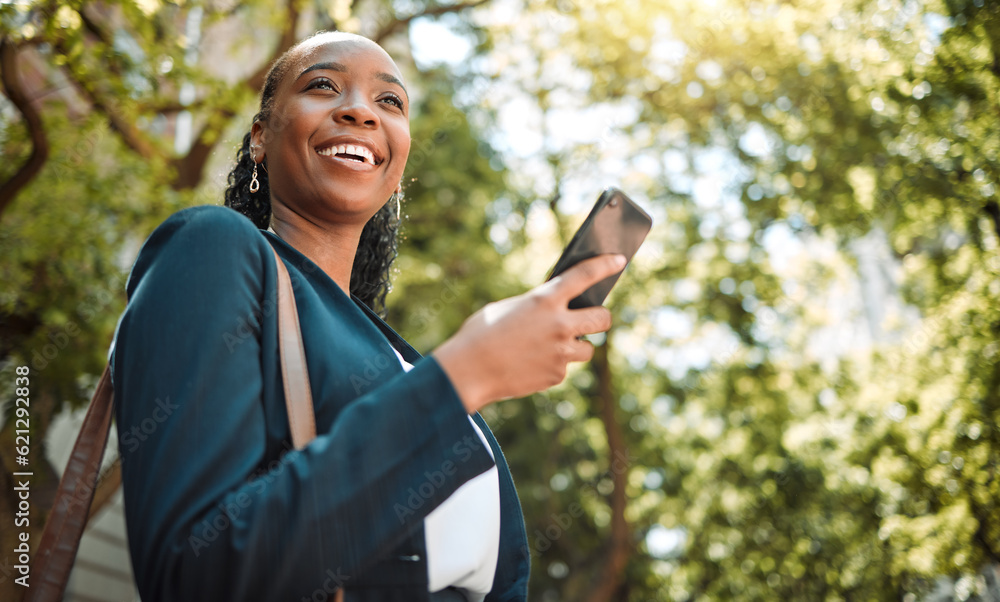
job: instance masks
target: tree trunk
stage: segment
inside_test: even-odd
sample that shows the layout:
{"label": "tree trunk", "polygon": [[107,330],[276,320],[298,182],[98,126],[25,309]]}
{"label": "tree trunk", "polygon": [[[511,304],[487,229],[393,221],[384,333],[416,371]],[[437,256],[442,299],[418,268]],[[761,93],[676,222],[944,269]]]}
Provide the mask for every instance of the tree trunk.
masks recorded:
{"label": "tree trunk", "polygon": [[0,42],[0,65],[3,88],[7,97],[23,117],[32,143],[32,150],[26,162],[5,182],[0,187],[0,217],[18,192],[35,177],[47,161],[49,153],[49,146],[45,133],[41,116],[33,104],[22,83],[18,66],[16,45],[7,38],[3,38]]}
{"label": "tree trunk", "polygon": [[625,517],[628,472],[631,462],[621,427],[616,417],[618,395],[613,386],[612,371],[609,361],[610,331],[605,343],[596,349],[590,365],[596,379],[601,420],[604,424],[609,446],[609,470],[614,486],[610,499],[611,513],[611,533],[607,550],[601,561],[599,578],[586,599],[587,602],[610,602],[624,583],[624,573],[631,553],[630,530]]}

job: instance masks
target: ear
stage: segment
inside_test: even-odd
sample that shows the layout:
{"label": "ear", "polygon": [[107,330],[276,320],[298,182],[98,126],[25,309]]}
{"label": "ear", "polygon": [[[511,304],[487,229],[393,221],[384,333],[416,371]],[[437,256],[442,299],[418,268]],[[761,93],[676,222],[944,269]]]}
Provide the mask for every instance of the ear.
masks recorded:
{"label": "ear", "polygon": [[267,152],[263,141],[267,138],[265,127],[265,122],[259,121],[255,121],[252,125],[251,130],[250,147],[251,155],[256,163],[262,163]]}

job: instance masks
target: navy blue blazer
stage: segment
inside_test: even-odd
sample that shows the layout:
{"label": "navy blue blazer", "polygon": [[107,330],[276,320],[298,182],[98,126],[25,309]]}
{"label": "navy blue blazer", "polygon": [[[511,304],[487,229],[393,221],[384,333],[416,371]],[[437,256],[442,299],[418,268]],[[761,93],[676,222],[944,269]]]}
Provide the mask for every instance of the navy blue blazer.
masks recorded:
{"label": "navy blue blazer", "polygon": [[[127,284],[129,302],[119,322],[111,357],[128,535],[134,572],[143,601],[250,600],[283,601],[324,598],[343,585],[347,600],[428,600],[423,518],[465,482],[495,465],[473,428],[450,381],[433,357],[423,358],[363,304],[345,294],[321,269],[293,248],[227,207],[203,206],[180,211],[160,225],[142,247]],[[279,363],[276,310],[276,271],[272,243],[291,272],[316,413],[317,438],[301,451],[292,450]],[[499,560],[489,601],[526,600],[530,558],[522,512],[507,464],[487,424],[477,414],[473,417],[491,445],[500,476],[501,530]],[[390,341],[415,368],[405,374],[390,346]]]}

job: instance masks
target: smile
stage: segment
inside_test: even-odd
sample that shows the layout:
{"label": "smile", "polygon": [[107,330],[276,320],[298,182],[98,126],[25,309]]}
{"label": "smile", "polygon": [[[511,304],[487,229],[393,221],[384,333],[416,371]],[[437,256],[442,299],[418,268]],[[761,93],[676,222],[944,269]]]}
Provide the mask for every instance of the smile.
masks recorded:
{"label": "smile", "polygon": [[364,146],[351,144],[340,144],[316,150],[317,154],[324,156],[335,157],[367,164],[375,166],[382,162],[377,160],[373,152]]}

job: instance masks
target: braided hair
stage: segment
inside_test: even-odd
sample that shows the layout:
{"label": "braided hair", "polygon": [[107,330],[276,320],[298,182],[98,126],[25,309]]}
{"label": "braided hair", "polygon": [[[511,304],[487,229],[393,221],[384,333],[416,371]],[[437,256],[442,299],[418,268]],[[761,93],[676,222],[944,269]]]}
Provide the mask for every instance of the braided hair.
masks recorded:
{"label": "braided hair", "polygon": [[[401,217],[397,212],[398,205],[391,197],[366,224],[363,229],[351,272],[350,292],[381,316],[385,316],[385,298],[390,288],[390,267],[397,254],[399,225]],[[260,185],[256,192],[250,192],[250,184],[255,164],[250,150],[251,134],[248,130],[243,138],[241,147],[237,151],[235,164],[228,175],[225,193],[225,205],[246,216],[260,229],[269,227],[271,216],[270,192],[265,160],[262,165],[265,169],[258,170],[257,179]],[[293,48],[281,56],[269,70],[261,95],[259,111],[251,123],[268,120],[273,110],[275,91],[288,71],[289,61]]]}

